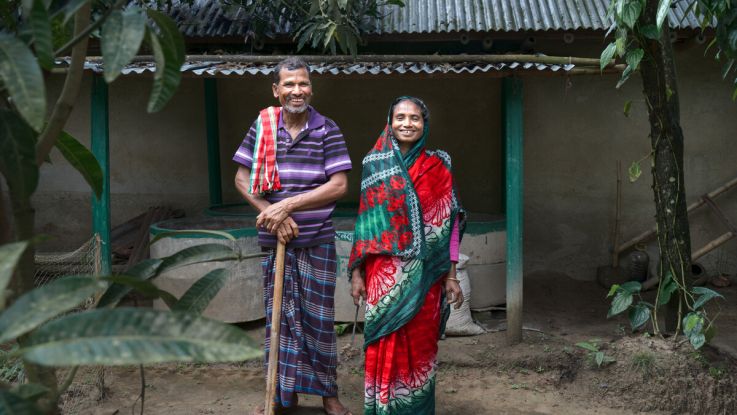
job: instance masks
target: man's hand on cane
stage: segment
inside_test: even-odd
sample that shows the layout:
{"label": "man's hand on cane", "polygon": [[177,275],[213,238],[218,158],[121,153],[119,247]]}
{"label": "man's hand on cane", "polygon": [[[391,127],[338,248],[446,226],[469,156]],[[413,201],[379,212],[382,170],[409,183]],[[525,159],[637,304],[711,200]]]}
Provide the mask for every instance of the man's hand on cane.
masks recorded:
{"label": "man's hand on cane", "polygon": [[256,228],[262,228],[262,227],[272,234],[276,234],[280,226],[289,216],[291,212],[289,198],[270,205],[261,211],[257,217]]}
{"label": "man's hand on cane", "polygon": [[291,217],[287,217],[279,226],[276,230],[276,235],[279,242],[285,245],[289,243],[292,239],[296,238],[299,234],[299,228],[295,221]]}

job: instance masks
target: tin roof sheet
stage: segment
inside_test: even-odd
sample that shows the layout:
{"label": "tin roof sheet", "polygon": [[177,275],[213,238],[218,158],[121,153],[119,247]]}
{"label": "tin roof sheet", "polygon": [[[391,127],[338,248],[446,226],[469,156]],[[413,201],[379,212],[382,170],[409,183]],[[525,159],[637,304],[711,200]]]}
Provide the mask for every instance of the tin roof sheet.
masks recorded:
{"label": "tin roof sheet", "polygon": [[[385,5],[381,10],[382,17],[376,21],[369,33],[376,34],[409,34],[463,32],[503,32],[559,30],[564,31],[587,30],[607,30],[610,25],[607,15],[609,0],[405,0],[405,7]],[[211,37],[248,36],[248,20],[244,8],[231,5],[224,5],[222,1],[196,0],[190,5],[180,4],[169,11],[187,37]],[[695,29],[701,27],[694,13],[688,9],[688,1],[675,0],[667,18],[672,28]],[[277,28],[277,33],[289,33],[290,27],[283,21]]]}

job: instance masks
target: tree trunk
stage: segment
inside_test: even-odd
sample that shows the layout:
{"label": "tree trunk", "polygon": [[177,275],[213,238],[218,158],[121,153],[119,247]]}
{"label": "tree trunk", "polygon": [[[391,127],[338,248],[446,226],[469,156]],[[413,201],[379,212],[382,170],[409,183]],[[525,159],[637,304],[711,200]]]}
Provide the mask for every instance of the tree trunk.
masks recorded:
{"label": "tree trunk", "polygon": [[[35,267],[34,258],[35,254],[34,233],[35,211],[32,206],[29,196],[11,197],[16,239],[20,241],[32,241],[20,259],[18,267],[14,277],[11,281],[11,288],[12,292],[10,301],[14,301],[21,295],[30,291],[34,288]],[[24,367],[28,380],[35,383],[39,383],[49,388],[49,392],[38,402],[43,409],[45,414],[59,414],[57,399],[57,381],[55,369],[37,365],[24,361]],[[25,338],[21,336],[18,340],[20,346],[24,346]]]}
{"label": "tree trunk", "polygon": [[[670,31],[666,20],[659,40],[640,38],[639,42],[645,53],[641,66],[643,89],[648,108],[653,161],[652,168],[654,198],[656,210],[657,234],[661,257],[661,282],[670,273],[681,287],[686,287],[691,273],[691,247],[683,168],[684,139],[680,123],[679,97],[676,79],[676,70],[672,47],[670,41]],[[683,291],[678,289],[666,307],[666,318],[665,331],[676,334],[680,327],[679,320],[680,311],[685,310]],[[638,24],[642,26],[655,24],[658,1],[649,0]]]}

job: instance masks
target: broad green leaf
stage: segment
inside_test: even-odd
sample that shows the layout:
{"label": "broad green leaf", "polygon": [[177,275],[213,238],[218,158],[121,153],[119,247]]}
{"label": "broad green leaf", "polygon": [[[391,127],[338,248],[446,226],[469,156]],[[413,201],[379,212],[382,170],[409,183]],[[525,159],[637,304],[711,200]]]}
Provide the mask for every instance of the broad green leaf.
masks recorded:
{"label": "broad green leaf", "polygon": [[722,295],[717,292],[705,287],[693,287],[693,293],[700,296],[694,303],[692,307],[695,310],[697,310],[710,300],[717,297],[724,298]]}
{"label": "broad green leaf", "polygon": [[632,103],[633,102],[629,100],[625,102],[623,112],[626,117],[629,117],[630,112]]}
{"label": "broad green leaf", "polygon": [[604,352],[596,352],[595,355],[595,360],[598,367],[602,367],[601,366],[604,360]]}
{"label": "broad green leaf", "polygon": [[616,51],[616,43],[610,43],[604,50],[601,55],[600,60],[600,69],[603,70],[611,62]]}
{"label": "broad green leaf", "polygon": [[28,241],[20,241],[0,246],[0,309],[4,309],[5,303],[5,294],[4,292],[12,277],[17,264],[28,245]]}
{"label": "broad green leaf", "polygon": [[656,25],[658,30],[660,30],[668,14],[672,0],[659,0],[659,3],[656,16]]}
{"label": "broad green leaf", "polygon": [[26,400],[15,394],[5,389],[0,389],[0,414],[15,415],[42,415],[42,413],[34,403]]}
{"label": "broad green leaf", "polygon": [[691,312],[683,318],[683,330],[684,334],[690,337],[695,334],[701,333],[703,328],[704,320],[703,316],[697,312]]}
{"label": "broad green leaf", "polygon": [[698,350],[699,349],[706,343],[706,339],[704,334],[700,333],[699,334],[695,334],[691,336],[689,336],[689,340],[693,347]]}
{"label": "broad green leaf", "polygon": [[737,100],[737,87],[736,87],[733,92],[732,97],[732,99],[733,101]]}
{"label": "broad green leaf", "polygon": [[608,313],[608,318],[621,313],[627,309],[631,305],[633,301],[633,297],[632,293],[623,290],[619,290],[613,299],[611,306]]}
{"label": "broad green leaf", "polygon": [[[132,287],[128,285],[113,283],[100,298],[97,305],[97,308],[114,307],[118,304],[120,300],[132,290]],[[142,281],[148,280],[154,276],[158,268],[163,261],[159,259],[152,258],[143,260],[126,271],[126,275],[137,278]]]}
{"label": "broad green leaf", "polygon": [[631,325],[632,331],[640,327],[646,323],[650,318],[651,313],[650,308],[641,303],[631,308],[629,312],[629,320]]}
{"label": "broad green leaf", "polygon": [[152,19],[156,26],[157,32],[160,36],[159,37],[162,41],[164,47],[172,52],[175,57],[183,62],[185,58],[185,45],[184,40],[175,22],[170,17],[163,13],[149,8],[146,11],[148,17]]}
{"label": "broad green leaf", "polygon": [[631,293],[640,292],[642,287],[641,283],[640,283],[636,281],[629,281],[624,283],[619,287],[623,290]]}
{"label": "broad green leaf", "polygon": [[659,291],[660,291],[658,301],[658,307],[666,304],[669,302],[672,295],[678,288],[677,284],[673,280],[671,277],[667,277],[664,282],[660,282]]}
{"label": "broad green leaf", "polygon": [[33,33],[34,41],[34,49],[38,58],[38,62],[46,69],[50,69],[54,66],[52,34],[50,18],[43,0],[34,0],[30,17],[30,25]]}
{"label": "broad green leaf", "polygon": [[619,89],[629,78],[634,69],[632,66],[628,65],[627,66],[623,72],[621,77],[617,84],[616,84],[615,88]]}
{"label": "broad green leaf", "polygon": [[625,2],[628,0],[614,0],[612,1],[616,2],[615,11],[617,16],[622,16],[623,12],[624,14],[624,10]]}
{"label": "broad green leaf", "polygon": [[633,29],[639,17],[642,10],[642,6],[639,0],[629,0],[624,4],[622,12],[620,16],[625,25]]}
{"label": "broad green leaf", "polygon": [[157,270],[156,275],[158,275],[172,269],[201,262],[220,261],[233,260],[238,259],[237,253],[227,246],[215,243],[199,245],[190,247],[180,251],[175,254],[164,259]]}
{"label": "broad green leaf", "polygon": [[637,161],[633,161],[632,165],[629,167],[628,172],[630,182],[634,182],[638,180],[642,173],[641,166],[640,168],[640,163]]}
{"label": "broad green leaf", "polygon": [[211,301],[219,292],[228,280],[230,273],[228,269],[224,268],[219,268],[208,273],[199,279],[188,289],[174,306],[171,310],[196,314],[199,315],[205,310]]}
{"label": "broad green leaf", "polygon": [[615,44],[616,48],[616,54],[620,57],[624,57],[627,50],[627,43],[629,34],[627,30],[623,28],[618,28],[616,32]]}
{"label": "broad green leaf", "polygon": [[154,54],[157,67],[154,79],[154,84],[148,105],[148,112],[156,112],[162,109],[174,94],[179,85],[181,78],[181,70],[185,57],[185,47],[183,38],[176,25],[169,17],[162,13],[148,8],[146,12],[155,25],[152,29],[148,30],[149,38]]}
{"label": "broad green leaf", "polygon": [[24,358],[37,364],[59,366],[92,365],[124,365],[161,363],[177,361],[206,363],[210,362],[241,361],[262,355],[261,347],[241,330],[228,324],[211,320],[191,314],[136,308],[119,308],[115,309],[98,309],[85,312],[70,314],[45,324],[30,335],[27,348],[21,350]]}
{"label": "broad green leaf", "polygon": [[636,48],[638,49],[631,50],[627,53],[625,59],[628,65],[633,68],[633,71],[637,69],[644,55],[644,50],[640,48]]}
{"label": "broad green leaf", "polygon": [[606,297],[607,298],[612,297],[618,290],[620,286],[619,284],[613,284],[610,288],[610,289]]}
{"label": "broad green leaf", "polygon": [[62,131],[55,143],[55,145],[68,162],[80,173],[88,184],[92,189],[98,199],[100,198],[103,188],[103,172],[97,160],[90,150],[89,150],[72,136],[66,132]]}
{"label": "broad green leaf", "polygon": [[10,341],[34,329],[43,323],[63,313],[73,309],[106,287],[105,283],[91,276],[81,275],[63,277],[46,284],[23,295],[0,315],[0,344]]}
{"label": "broad green leaf", "polygon": [[580,342],[575,344],[576,346],[592,352],[598,352],[599,348],[594,344],[587,342]]}
{"label": "broad green leaf", "polygon": [[329,27],[324,34],[323,46],[323,50],[326,48],[332,39],[336,29],[337,25],[333,22]]}
{"label": "broad green leaf", "polygon": [[660,30],[654,25],[647,25],[641,28],[640,28],[639,32],[648,39],[657,40],[660,38]]}
{"label": "broad green leaf", "polygon": [[35,57],[25,44],[15,37],[8,34],[0,33],[0,78],[19,113],[34,130],[39,131],[43,128],[46,111],[46,96],[43,75]]}
{"label": "broad green leaf", "polygon": [[176,304],[178,299],[169,292],[160,289],[149,281],[141,279],[137,277],[124,275],[116,275],[102,278],[104,281],[127,286],[150,298],[161,298],[170,307]]}
{"label": "broad green leaf", "polygon": [[0,109],[0,171],[6,179],[11,195],[19,200],[31,196],[38,186],[39,170],[35,158],[35,149],[36,133],[21,119],[14,113],[4,109]]}
{"label": "broad green leaf", "polygon": [[117,10],[111,13],[102,28],[101,47],[105,65],[104,72],[105,81],[109,83],[115,80],[120,74],[122,70],[137,54],[146,32],[146,15],[138,7],[131,7],[124,11]]}
{"label": "broad green leaf", "polygon": [[226,232],[214,230],[196,229],[192,230],[188,229],[189,230],[180,230],[168,231],[157,234],[154,238],[149,241],[149,245],[153,245],[153,244],[161,239],[177,235],[210,235],[221,238],[227,239],[234,242],[236,241],[236,238],[230,234]]}
{"label": "broad green leaf", "polygon": [[153,86],[147,108],[148,112],[156,112],[162,109],[175,93],[181,80],[181,74],[180,69],[184,59],[178,59],[175,52],[171,46],[166,47],[166,42],[162,41],[152,30],[147,30],[148,35],[147,38],[153,50],[156,64],[156,69]]}

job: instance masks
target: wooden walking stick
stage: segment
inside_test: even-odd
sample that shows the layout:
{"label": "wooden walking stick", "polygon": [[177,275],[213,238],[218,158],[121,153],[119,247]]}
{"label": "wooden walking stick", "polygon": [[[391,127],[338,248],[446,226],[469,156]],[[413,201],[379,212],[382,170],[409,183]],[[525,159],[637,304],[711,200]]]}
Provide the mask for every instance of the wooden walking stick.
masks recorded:
{"label": "wooden walking stick", "polygon": [[285,257],[285,244],[278,242],[276,253],[276,265],[273,295],[270,340],[269,358],[268,365],[265,404],[265,415],[273,415],[275,410],[275,396],[277,387],[278,371],[278,362],[280,331],[281,313],[283,292],[283,288]]}

